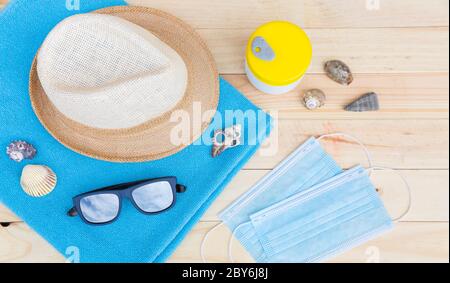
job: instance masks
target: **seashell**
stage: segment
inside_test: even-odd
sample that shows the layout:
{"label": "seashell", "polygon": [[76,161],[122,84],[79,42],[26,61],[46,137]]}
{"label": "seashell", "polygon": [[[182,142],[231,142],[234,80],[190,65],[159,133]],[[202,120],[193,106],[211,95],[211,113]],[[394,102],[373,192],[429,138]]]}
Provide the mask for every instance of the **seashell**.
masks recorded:
{"label": "seashell", "polygon": [[28,165],[23,168],[20,183],[25,193],[33,197],[41,197],[46,195],[53,191],[56,186],[57,178],[55,174],[49,167],[40,165]]}
{"label": "seashell", "polygon": [[344,62],[337,60],[333,60],[325,63],[325,67],[324,68],[326,73],[328,77],[340,84],[345,85],[350,85],[353,81],[353,76],[350,69]]}
{"label": "seashell", "polygon": [[319,108],[323,106],[325,104],[326,98],[325,94],[322,90],[318,89],[311,89],[306,92],[303,98],[305,106],[310,110],[314,110]]}
{"label": "seashell", "polygon": [[227,149],[239,146],[241,143],[241,137],[242,125],[238,124],[223,130],[216,130],[213,138],[212,157],[214,158],[218,156],[223,153]]}
{"label": "seashell", "polygon": [[25,159],[32,159],[35,157],[36,153],[36,149],[30,144],[24,141],[12,141],[8,146],[6,150],[6,154],[10,157],[9,158],[17,162],[20,162]]}
{"label": "seashell", "polygon": [[358,99],[347,106],[345,108],[346,111],[358,112],[375,111],[379,110],[379,103],[378,96],[376,93],[372,92],[367,94],[366,94],[359,98]]}

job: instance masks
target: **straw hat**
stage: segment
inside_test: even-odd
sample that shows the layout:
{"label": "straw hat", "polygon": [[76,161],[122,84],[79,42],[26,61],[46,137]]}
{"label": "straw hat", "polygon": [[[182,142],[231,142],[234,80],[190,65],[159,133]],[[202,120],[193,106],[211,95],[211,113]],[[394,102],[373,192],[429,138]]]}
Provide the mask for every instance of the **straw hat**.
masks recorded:
{"label": "straw hat", "polygon": [[[135,162],[159,159],[178,152],[189,144],[175,144],[171,139],[172,129],[179,121],[171,122],[171,114],[179,110],[184,111],[193,122],[193,102],[199,102],[203,111],[216,110],[219,98],[218,73],[211,54],[202,40],[192,28],[169,14],[150,8],[124,6],[107,8],[88,14],[75,15],[62,21],[48,35],[37,54],[30,73],[30,95],[33,108],[37,116],[46,129],[60,142],[76,152],[99,159],[117,162]],[[209,124],[209,120],[198,127],[191,125],[190,143],[199,137]]]}

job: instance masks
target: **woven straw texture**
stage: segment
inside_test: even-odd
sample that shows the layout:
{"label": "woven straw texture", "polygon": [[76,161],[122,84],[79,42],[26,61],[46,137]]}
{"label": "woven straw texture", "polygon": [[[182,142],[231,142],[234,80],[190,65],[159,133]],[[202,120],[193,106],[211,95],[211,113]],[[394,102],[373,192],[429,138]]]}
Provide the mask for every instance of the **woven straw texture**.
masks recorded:
{"label": "woven straw texture", "polygon": [[[134,127],[115,129],[108,128],[119,125],[126,125],[123,120],[110,124],[100,118],[96,122],[97,127],[87,126],[88,122],[81,123],[70,118],[59,110],[45,92],[37,73],[37,60],[35,59],[30,74],[30,97],[34,111],[43,125],[56,139],[69,148],[79,153],[98,159],[116,162],[138,162],[159,159],[177,153],[198,138],[210,123],[204,121],[200,127],[191,125],[191,132],[189,142],[181,145],[174,145],[170,138],[172,129],[179,121],[171,123],[170,118],[172,111],[183,110],[193,122],[193,102],[201,103],[202,111],[216,110],[219,98],[218,75],[214,60],[205,43],[193,29],[175,17],[161,11],[150,8],[138,7],[112,7],[96,11],[95,13],[116,16],[133,23],[149,31],[177,52],[184,62],[188,72],[187,79],[186,92],[179,102],[169,111],[161,114],[157,111],[166,111],[177,98],[170,100],[166,105],[145,113],[150,113],[147,117],[155,117]],[[83,85],[87,88],[95,88],[96,84],[106,82],[101,80],[85,80]],[[139,115],[132,115],[131,121],[135,123],[145,116]],[[66,83],[73,83],[69,78]]]}
{"label": "woven straw texture", "polygon": [[80,14],[65,19],[52,30],[41,47],[37,59],[37,70],[40,81],[48,97],[58,110],[71,119],[91,127],[110,129],[135,127],[172,109],[184,96],[187,83],[187,69],[181,57],[171,48],[148,31],[130,22],[114,16],[97,14]]}

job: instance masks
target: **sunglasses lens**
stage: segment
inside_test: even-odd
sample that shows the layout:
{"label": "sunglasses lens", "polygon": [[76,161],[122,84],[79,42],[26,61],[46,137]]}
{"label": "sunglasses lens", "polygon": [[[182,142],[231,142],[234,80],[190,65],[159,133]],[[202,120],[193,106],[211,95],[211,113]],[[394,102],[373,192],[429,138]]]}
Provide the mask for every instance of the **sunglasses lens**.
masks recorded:
{"label": "sunglasses lens", "polygon": [[95,195],[87,196],[81,199],[80,204],[81,212],[86,220],[92,223],[96,223],[96,224],[108,222],[112,220],[118,215],[119,207],[119,197],[114,194],[99,194]]}
{"label": "sunglasses lens", "polygon": [[161,182],[153,183],[145,185],[136,189],[132,192],[132,196],[135,202],[140,209],[146,212],[152,213],[161,211],[166,209],[171,206],[174,200],[173,191],[171,185],[166,180]]}

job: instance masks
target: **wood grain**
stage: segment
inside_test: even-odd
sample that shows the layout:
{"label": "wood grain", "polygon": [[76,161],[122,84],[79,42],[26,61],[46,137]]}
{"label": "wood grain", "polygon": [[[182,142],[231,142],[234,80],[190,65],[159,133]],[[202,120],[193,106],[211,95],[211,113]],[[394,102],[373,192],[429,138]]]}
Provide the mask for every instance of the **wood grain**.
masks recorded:
{"label": "wood grain", "polygon": [[[449,247],[448,243],[449,231],[448,223],[423,223],[410,222],[408,223],[399,223],[393,231],[335,258],[331,262],[366,262],[374,259],[374,255],[379,254],[381,262],[448,262],[449,254]],[[0,226],[0,262],[64,262],[65,258],[24,223],[15,223],[6,228]],[[201,262],[199,250],[200,243],[204,236],[218,222],[200,222],[191,232],[172,256],[168,262]],[[210,262],[227,262],[226,247],[230,234],[226,227],[222,227],[212,234],[207,242],[205,254]],[[239,262],[252,262],[251,258],[237,242],[233,253]]]}
{"label": "wood grain", "polygon": [[[323,73],[323,64],[330,59],[339,59],[345,61],[355,73],[441,72],[448,72],[449,31],[447,27],[441,28],[406,28],[348,29],[306,29],[313,45],[313,60],[308,73]],[[244,74],[244,63],[245,47],[253,29],[223,29],[219,31],[212,29],[202,29],[198,32],[207,42],[216,60],[220,72],[224,74]]]}
{"label": "wood grain", "polygon": [[[244,168],[249,169],[271,169],[286,157],[311,136],[319,136],[324,134],[340,132],[350,134],[361,140],[371,153],[375,165],[400,169],[448,169],[449,147],[449,120],[309,120],[286,120],[280,119],[275,125],[274,131],[261,149]],[[339,138],[325,139],[323,144],[326,149],[337,161],[341,166],[348,168],[358,164],[368,164],[361,148],[354,142]]]}
{"label": "wood grain", "polygon": [[[353,85],[346,87],[335,83],[322,74],[311,74],[304,77],[299,87],[293,91],[280,96],[264,95],[250,84],[245,75],[225,75],[224,78],[243,93],[255,104],[267,111],[277,111],[279,118],[310,120],[315,119],[346,119],[357,120],[374,119],[378,120],[387,119],[449,119],[449,78],[448,73],[438,73],[434,74],[424,73],[416,74],[356,74]],[[344,111],[345,106],[363,94],[374,91],[378,93],[381,107],[380,111],[374,112],[356,113]],[[310,111],[305,108],[301,100],[305,92],[313,88],[320,88],[326,93],[327,99],[324,107],[315,111]]]}
{"label": "wood grain", "polygon": [[[378,251],[380,256],[380,262],[448,262],[448,242],[449,230],[448,223],[399,223],[393,231],[333,259],[331,262],[366,262],[371,259],[374,251]],[[196,226],[193,231],[185,240],[180,247],[171,258],[171,262],[189,262],[193,261],[200,262],[200,257],[198,248],[205,233],[218,224],[214,222],[203,222]],[[226,227],[223,226],[210,235],[209,242],[206,246],[205,255],[210,262],[227,262],[227,245],[230,233]],[[233,253],[234,257],[240,262],[252,262],[252,259],[237,241],[234,246]]]}
{"label": "wood grain", "polygon": [[0,226],[0,262],[52,262],[50,263],[64,262],[64,257],[55,250],[51,245],[35,232],[29,228],[25,223],[14,223],[7,227]]}
{"label": "wood grain", "polygon": [[[359,0],[346,0],[344,5],[343,0],[248,0],[244,1],[240,0],[150,0],[128,0],[129,5],[138,5],[151,7],[163,10],[178,16],[196,28],[212,28],[219,29],[228,28],[239,29],[243,28],[255,29],[263,23],[275,20],[287,20],[295,23],[305,28],[368,28],[391,27],[433,27],[448,26],[449,19],[448,14],[449,2],[445,0],[435,0],[381,1],[380,9],[368,9],[365,1]],[[0,0],[0,8],[9,2],[8,0]]]}
{"label": "wood grain", "polygon": [[[397,28],[360,28],[356,29],[338,28],[333,24],[331,28],[307,28],[306,31],[309,35],[314,47],[314,56],[309,73],[323,73],[323,63],[330,59],[338,58],[348,63],[355,73],[385,73],[408,72],[448,72],[449,52],[449,32],[448,23],[441,27],[423,27]],[[220,6],[209,5],[203,0],[200,5],[194,3],[187,13],[198,18],[207,17],[206,23],[210,22],[215,13],[222,15],[221,22],[234,22],[238,28],[218,28],[208,24],[197,30],[206,41],[215,57],[219,70],[223,74],[244,74],[243,66],[246,42],[255,28],[243,28],[240,22],[235,20],[234,13],[226,12],[233,10],[239,12],[246,1],[235,0],[231,3],[224,1],[214,3]],[[284,11],[279,12],[279,18],[290,18],[286,13],[292,13],[290,6],[300,10],[305,6],[318,5],[312,10],[323,11],[341,11],[346,13],[347,17],[339,16],[346,19],[351,15],[361,16],[357,11],[348,10],[337,0],[330,4],[326,1],[312,1],[308,4],[303,5],[295,0],[287,0],[291,3],[282,3],[283,1],[249,1],[267,6],[267,11],[276,11],[276,7],[283,7]],[[439,7],[448,6],[448,2],[439,1],[427,6],[426,2],[412,6],[405,1],[382,1],[384,2],[400,2],[409,7],[406,11],[414,9],[415,13],[422,13],[430,7]],[[146,0],[139,3],[147,6],[160,7],[163,3],[174,10],[189,4],[179,5],[185,1],[178,1],[176,5],[171,1],[150,1]],[[384,12],[394,19],[396,11],[402,13],[399,7],[390,9],[385,8]],[[260,14],[254,12],[236,16],[240,19],[248,17],[249,14]],[[253,6],[249,4],[248,9],[252,12]],[[188,23],[193,24],[191,19],[185,19]],[[360,7],[360,5],[350,5],[347,7]],[[303,12],[297,16],[303,18]],[[191,5],[196,0],[190,0]],[[382,17],[377,20],[382,23]],[[328,22],[326,16],[323,21]],[[406,16],[410,16],[408,11]]]}
{"label": "wood grain", "polygon": [[[400,173],[405,176],[411,186],[412,192],[412,208],[409,214],[403,221],[449,221],[449,170],[402,170]],[[224,209],[233,201],[246,191],[260,179],[270,171],[266,170],[242,170],[231,182],[202,218],[202,221],[218,221],[218,213]],[[377,171],[371,175],[374,184],[380,191],[380,195],[387,208],[391,215],[395,218],[403,212],[407,203],[407,195],[403,184],[398,176],[391,172],[385,171]],[[0,222],[6,223],[13,222],[19,222],[22,221],[4,206],[0,204]]]}
{"label": "wood grain", "polygon": [[368,9],[365,0],[247,0],[229,0],[225,1],[213,0],[128,0],[128,4],[147,6],[167,11],[179,17],[197,28],[221,29],[228,28],[239,29],[243,28],[255,29],[263,23],[275,20],[287,20],[295,23],[305,28],[356,28],[379,27],[393,27],[448,26],[448,11],[449,2],[445,0],[433,0],[423,1],[419,0],[397,1],[381,1],[380,9],[376,10]]}

